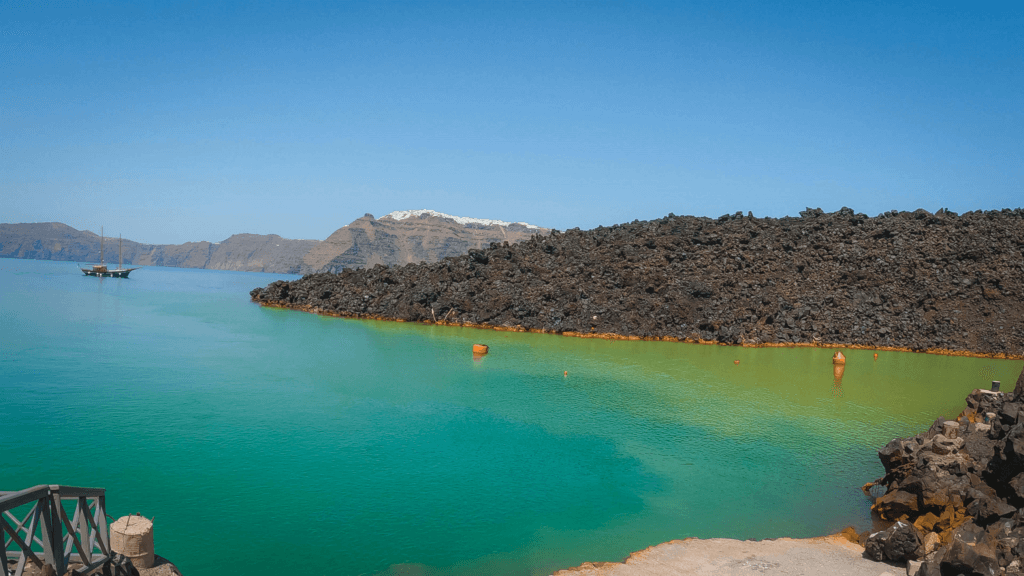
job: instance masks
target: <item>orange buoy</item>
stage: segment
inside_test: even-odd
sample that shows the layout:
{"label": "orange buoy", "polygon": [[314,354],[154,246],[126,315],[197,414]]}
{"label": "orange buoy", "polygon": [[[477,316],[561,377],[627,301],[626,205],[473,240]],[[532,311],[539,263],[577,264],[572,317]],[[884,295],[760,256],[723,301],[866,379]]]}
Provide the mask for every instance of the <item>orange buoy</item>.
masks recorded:
{"label": "orange buoy", "polygon": [[480,344],[474,344],[472,348],[473,353],[482,355],[483,354],[487,354],[490,348],[486,345]]}
{"label": "orange buoy", "polygon": [[834,364],[840,365],[844,365],[846,361],[845,357],[841,351],[837,351],[832,358]]}
{"label": "orange buoy", "polygon": [[564,371],[564,377],[567,377],[568,374],[567,371]]}
{"label": "orange buoy", "polygon": [[874,353],[874,359],[877,360],[878,358],[878,354],[876,353]]}
{"label": "orange buoy", "polygon": [[734,364],[738,365],[741,362],[738,360],[734,360]]}

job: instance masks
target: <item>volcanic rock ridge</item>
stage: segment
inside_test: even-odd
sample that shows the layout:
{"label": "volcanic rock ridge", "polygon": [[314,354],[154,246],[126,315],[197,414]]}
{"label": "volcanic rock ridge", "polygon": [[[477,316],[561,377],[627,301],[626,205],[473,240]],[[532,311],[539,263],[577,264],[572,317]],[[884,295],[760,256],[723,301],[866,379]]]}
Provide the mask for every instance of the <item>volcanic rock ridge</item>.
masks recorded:
{"label": "volcanic rock ridge", "polygon": [[872,218],[847,208],[831,213],[809,208],[798,217],[758,218],[740,213],[713,218],[671,215],[656,220],[538,235],[518,244],[500,242],[434,263],[311,274],[291,282],[279,281],[250,292],[257,303],[348,317],[417,321],[609,337],[632,337],[754,345],[848,345],[1020,357],[1024,354],[1024,309],[1024,210],[956,212],[887,212]]}

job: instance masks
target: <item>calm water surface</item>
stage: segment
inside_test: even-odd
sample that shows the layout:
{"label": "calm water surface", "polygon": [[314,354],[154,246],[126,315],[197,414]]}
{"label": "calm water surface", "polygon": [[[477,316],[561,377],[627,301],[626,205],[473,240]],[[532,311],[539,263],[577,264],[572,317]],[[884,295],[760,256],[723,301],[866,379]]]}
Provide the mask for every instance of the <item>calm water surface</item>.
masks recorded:
{"label": "calm water surface", "polygon": [[[290,565],[310,574],[543,574],[586,561],[615,561],[649,545],[687,536],[749,538],[822,535],[849,525],[870,526],[868,503],[858,488],[883,473],[874,451],[892,437],[920,432],[938,415],[955,416],[968,393],[994,379],[1014,383],[1023,363],[898,353],[850,350],[842,384],[834,382],[830,349],[749,349],[664,343],[607,341],[329,318],[255,306],[247,291],[288,276],[150,267],[135,271],[129,280],[85,278],[72,263],[0,259],[0,490],[52,483],[105,487],[111,516],[135,512],[154,517],[157,552],[175,561],[187,576],[230,573],[273,574]],[[477,363],[469,353],[474,342],[490,344],[492,353]]]}

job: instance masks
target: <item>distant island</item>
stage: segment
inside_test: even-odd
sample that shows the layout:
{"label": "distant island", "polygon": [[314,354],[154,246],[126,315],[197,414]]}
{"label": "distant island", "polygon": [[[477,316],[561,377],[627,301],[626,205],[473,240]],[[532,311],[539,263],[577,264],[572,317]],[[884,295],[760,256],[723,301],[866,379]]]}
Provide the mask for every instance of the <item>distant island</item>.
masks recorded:
{"label": "distant island", "polygon": [[[324,241],[287,239],[276,235],[236,234],[221,242],[201,241],[175,245],[155,245],[123,240],[123,260],[126,266],[162,266],[260,272],[303,274],[318,272],[337,272],[347,268],[360,268],[382,264],[387,266],[423,262],[436,262],[446,257],[462,255],[474,248],[482,248],[493,242],[518,242],[537,234],[547,234],[550,230],[528,224],[455,216],[429,210],[395,211],[379,219],[368,214],[339,229]],[[79,262],[98,262],[100,258],[100,236],[90,231],[80,231],[65,224],[52,223],[0,224],[0,257]]]}
{"label": "distant island", "polygon": [[656,220],[535,236],[522,243],[496,243],[435,264],[353,270],[338,274],[313,274],[291,282],[280,281],[251,291],[257,303],[339,316],[442,323],[589,336],[646,338],[762,346],[785,345],[855,346],[1022,358],[1024,350],[1024,210],[976,211],[960,215],[947,211],[886,212],[873,218],[845,207],[834,214],[808,208],[800,217],[758,218],[740,213],[714,218],[672,215]]}

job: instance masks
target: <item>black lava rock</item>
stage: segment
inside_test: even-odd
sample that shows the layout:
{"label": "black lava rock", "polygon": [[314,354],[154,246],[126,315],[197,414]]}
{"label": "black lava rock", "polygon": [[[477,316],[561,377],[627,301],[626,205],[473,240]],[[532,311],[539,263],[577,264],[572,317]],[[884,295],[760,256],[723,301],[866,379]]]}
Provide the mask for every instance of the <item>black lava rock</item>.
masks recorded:
{"label": "black lava rock", "polygon": [[821,342],[925,350],[934,348],[1022,356],[1024,351],[1024,221],[1021,209],[970,213],[889,212],[872,219],[846,208],[832,214],[809,208],[801,218],[760,218],[732,215],[717,219],[672,216],[650,221],[540,235],[516,244],[498,244],[435,263],[345,270],[338,274],[313,274],[291,282],[278,281],[250,293],[255,302],[343,316],[495,326],[557,332],[577,332],[691,340],[702,339],[737,344]]}

